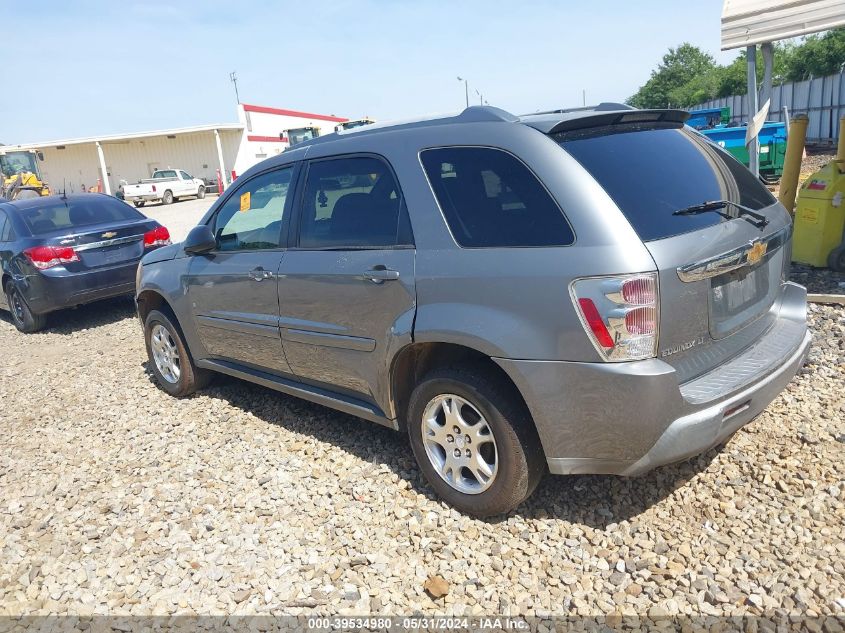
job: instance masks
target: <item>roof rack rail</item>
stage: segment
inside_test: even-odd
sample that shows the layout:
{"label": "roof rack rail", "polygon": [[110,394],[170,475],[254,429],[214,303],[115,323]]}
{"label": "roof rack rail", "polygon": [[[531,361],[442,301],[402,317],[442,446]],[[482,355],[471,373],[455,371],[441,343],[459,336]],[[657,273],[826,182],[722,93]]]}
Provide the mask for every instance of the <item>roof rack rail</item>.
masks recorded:
{"label": "roof rack rail", "polygon": [[401,121],[385,121],[363,126],[339,133],[335,132],[303,141],[297,144],[293,148],[289,147],[283,151],[290,151],[339,139],[345,137],[349,138],[381,133],[387,130],[391,131],[437,125],[456,123],[509,122],[515,123],[520,121],[519,117],[499,108],[491,106],[470,106],[457,114],[434,115],[430,118],[424,118]]}
{"label": "roof rack rail", "polygon": [[462,122],[518,122],[519,118],[512,114],[502,109],[491,106],[469,106],[462,111],[455,119]]}

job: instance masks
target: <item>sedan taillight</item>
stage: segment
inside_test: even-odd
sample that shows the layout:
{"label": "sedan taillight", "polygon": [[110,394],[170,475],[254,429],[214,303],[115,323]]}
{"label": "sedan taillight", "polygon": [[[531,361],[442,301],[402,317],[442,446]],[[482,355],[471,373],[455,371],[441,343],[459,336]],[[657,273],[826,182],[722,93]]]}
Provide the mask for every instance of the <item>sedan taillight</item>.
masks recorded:
{"label": "sedan taillight", "polygon": [[43,270],[68,263],[81,261],[75,250],[71,247],[37,246],[23,250],[23,252],[36,268]]}
{"label": "sedan taillight", "polygon": [[159,226],[154,229],[149,231],[144,234],[144,247],[148,248],[156,246],[170,245],[171,243],[169,232],[165,226]]}
{"label": "sedan taillight", "polygon": [[592,342],[604,360],[609,361],[638,360],[657,356],[658,296],[657,277],[655,273],[633,275],[584,278],[576,280],[571,285],[572,299],[584,327]]}

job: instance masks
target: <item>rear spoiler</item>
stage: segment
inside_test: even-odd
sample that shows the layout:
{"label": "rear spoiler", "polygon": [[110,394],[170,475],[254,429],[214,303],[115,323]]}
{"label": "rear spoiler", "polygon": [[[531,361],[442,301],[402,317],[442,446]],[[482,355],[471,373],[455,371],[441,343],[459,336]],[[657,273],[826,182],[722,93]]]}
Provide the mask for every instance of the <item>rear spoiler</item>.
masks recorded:
{"label": "rear spoiler", "polygon": [[535,117],[529,116],[521,118],[519,121],[546,134],[552,134],[574,130],[609,126],[621,124],[646,123],[668,123],[683,124],[690,116],[688,111],[675,109],[616,110],[618,111],[573,111],[556,116],[552,113],[539,115]]}

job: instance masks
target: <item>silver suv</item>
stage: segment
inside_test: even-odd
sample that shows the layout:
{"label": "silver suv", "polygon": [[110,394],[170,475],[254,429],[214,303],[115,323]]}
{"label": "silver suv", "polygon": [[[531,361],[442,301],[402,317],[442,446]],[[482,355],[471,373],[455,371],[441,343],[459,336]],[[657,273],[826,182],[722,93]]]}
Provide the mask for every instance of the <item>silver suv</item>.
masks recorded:
{"label": "silver suv", "polygon": [[214,371],[229,374],[408,433],[414,454],[430,485],[448,504],[482,517],[510,511],[530,495],[545,472],[633,475],[692,456],[720,443],[762,411],[789,382],[803,362],[809,346],[803,288],[786,281],[790,256],[791,216],[743,165],[684,124],[685,111],[632,109],[613,103],[597,107],[516,117],[492,107],[470,107],[459,115],[390,125],[376,124],[311,140],[246,171],[181,243],[147,254],[137,276],[137,302],[152,370],[164,391],[182,397],[205,385]]}

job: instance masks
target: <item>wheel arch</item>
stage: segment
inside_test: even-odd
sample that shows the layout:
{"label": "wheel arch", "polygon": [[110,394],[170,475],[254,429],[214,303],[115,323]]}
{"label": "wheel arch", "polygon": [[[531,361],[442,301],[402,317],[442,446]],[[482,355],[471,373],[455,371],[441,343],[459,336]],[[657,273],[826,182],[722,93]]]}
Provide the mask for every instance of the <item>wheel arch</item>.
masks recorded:
{"label": "wheel arch", "polygon": [[426,374],[438,368],[452,366],[473,367],[496,376],[518,401],[530,418],[530,411],[521,391],[506,371],[488,355],[477,349],[465,345],[449,342],[433,342],[429,341],[412,343],[400,349],[392,360],[390,375],[391,403],[394,409],[399,427],[403,431],[407,426],[406,413],[411,394],[416,386]]}
{"label": "wheel arch", "polygon": [[146,289],[139,293],[136,299],[139,317],[143,326],[145,326],[146,319],[151,311],[156,310],[163,313],[170,319],[177,330],[183,341],[186,349],[192,360],[196,363],[196,356],[191,348],[191,344],[177,315],[175,310],[165,296],[157,290],[151,289]]}
{"label": "wheel arch", "polygon": [[149,313],[154,309],[165,312],[169,316],[178,324],[178,320],[172,307],[164,296],[156,290],[147,289],[138,294],[136,299],[137,303],[137,312],[143,325]]}

